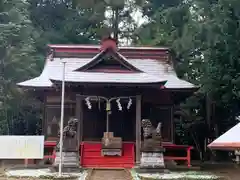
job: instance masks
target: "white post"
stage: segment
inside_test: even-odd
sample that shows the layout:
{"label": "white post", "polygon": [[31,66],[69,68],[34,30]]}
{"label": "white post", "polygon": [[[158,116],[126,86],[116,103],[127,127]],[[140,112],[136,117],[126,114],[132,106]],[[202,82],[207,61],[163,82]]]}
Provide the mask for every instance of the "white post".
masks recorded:
{"label": "white post", "polygon": [[60,155],[59,170],[59,176],[63,175],[62,174],[62,157],[63,151],[62,153],[63,149],[63,133],[64,117],[64,107],[65,91],[65,68],[66,62],[63,62],[62,83],[62,89],[61,104],[61,115],[60,130]]}

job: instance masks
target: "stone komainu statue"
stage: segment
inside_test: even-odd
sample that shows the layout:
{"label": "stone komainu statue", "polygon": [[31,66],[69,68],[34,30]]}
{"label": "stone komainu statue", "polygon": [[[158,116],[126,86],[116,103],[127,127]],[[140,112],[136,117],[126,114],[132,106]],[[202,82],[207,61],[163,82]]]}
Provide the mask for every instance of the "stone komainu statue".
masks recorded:
{"label": "stone komainu statue", "polygon": [[[79,168],[79,154],[78,149],[79,149],[77,137],[77,128],[78,120],[74,118],[70,118],[67,125],[63,128],[63,145],[62,161],[63,169],[66,168],[68,168],[63,171],[67,170],[68,172],[72,170],[69,169],[73,168],[75,172],[76,168]],[[56,148],[56,157],[54,160],[53,167],[57,168],[56,167],[60,164],[60,151],[59,153],[60,148],[60,144],[58,141],[58,144]],[[60,135],[60,131],[58,134]]]}
{"label": "stone komainu statue", "polygon": [[[74,118],[70,118],[68,122],[67,126],[64,127],[63,132],[63,150],[66,151],[71,151],[76,149],[77,147],[77,129],[78,119]],[[60,147],[60,143],[58,143],[57,148],[58,150]],[[58,133],[58,134],[60,138],[60,130]]]}
{"label": "stone komainu statue", "polygon": [[[63,132],[63,138],[69,137],[70,138],[74,138],[72,137],[76,136],[77,130],[77,126],[78,120],[75,118],[70,118],[69,122],[68,120],[68,125],[64,127]],[[60,130],[58,134],[60,137]]]}
{"label": "stone komainu statue", "polygon": [[143,148],[146,149],[153,148],[157,148],[162,147],[162,143],[161,126],[163,126],[159,122],[157,128],[154,128],[152,125],[151,121],[148,119],[143,119],[142,122],[143,133],[144,141]]}

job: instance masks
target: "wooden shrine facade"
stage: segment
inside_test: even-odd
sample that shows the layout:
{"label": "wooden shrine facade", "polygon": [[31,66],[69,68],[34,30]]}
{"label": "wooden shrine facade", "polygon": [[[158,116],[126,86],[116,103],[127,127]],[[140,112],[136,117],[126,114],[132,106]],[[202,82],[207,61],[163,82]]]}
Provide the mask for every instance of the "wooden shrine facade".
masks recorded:
{"label": "wooden shrine facade", "polygon": [[[109,129],[117,134],[121,135],[125,141],[135,141],[135,131],[137,111],[136,108],[137,97],[140,97],[141,106],[140,104],[141,109],[140,113],[141,119],[150,119],[155,126],[160,120],[163,124],[163,137],[165,142],[173,142],[173,128],[172,122],[174,105],[171,101],[171,92],[154,90],[146,90],[140,93],[138,89],[133,89],[131,94],[127,89],[128,93],[124,93],[124,90],[119,87],[108,87],[107,89],[101,88],[94,88],[92,94],[88,93],[85,94],[76,92],[69,92],[70,95],[66,94],[65,103],[65,116],[64,114],[65,125],[70,117],[75,117],[81,120],[84,129],[80,130],[81,133],[79,139],[85,141],[99,141],[106,130],[106,102],[98,99],[98,96],[103,96],[108,98],[117,97],[129,97],[132,101],[131,107],[127,110],[128,99],[120,100],[123,108],[120,112],[116,100],[111,102],[111,113],[109,121]],[[56,92],[45,92],[45,101],[44,110],[45,108],[43,132],[47,139],[56,140],[58,135],[61,108],[60,99],[61,101],[60,91]],[[88,109],[85,99],[89,96],[96,96],[96,100],[90,101],[93,108]],[[111,92],[115,92],[107,96],[107,92]],[[101,89],[105,91],[105,93],[101,93]],[[59,96],[55,95],[59,94]]]}
{"label": "wooden shrine facade", "polygon": [[[90,156],[94,157],[99,156],[99,161],[95,165],[106,159],[100,156],[98,148],[99,143],[103,137],[105,132],[113,132],[115,137],[120,137],[123,142],[123,149],[122,164],[127,164],[125,161],[130,159],[138,164],[140,159],[141,133],[141,119],[150,119],[153,125],[156,126],[158,122],[162,122],[163,141],[173,143],[174,141],[174,135],[173,114],[175,105],[179,104],[183,99],[193,92],[195,88],[192,84],[178,78],[171,64],[172,59],[167,48],[135,47],[117,47],[113,39],[109,38],[102,41],[101,46],[69,45],[49,45],[49,51],[44,68],[40,76],[17,84],[22,87],[30,89],[34,88],[42,98],[44,102],[44,113],[43,132],[47,141],[57,141],[60,121],[61,87],[63,68],[63,60],[66,64],[66,69],[64,75],[66,84],[65,89],[64,120],[65,125],[70,117],[75,117],[79,120],[78,127],[78,141],[81,155],[89,158],[81,157],[82,163],[91,168],[91,163],[86,163],[92,161]],[[115,98],[111,103],[111,113],[107,113],[106,101],[99,97],[109,98]],[[108,159],[109,163],[116,161],[121,162],[121,159]],[[84,148],[92,149],[84,153]],[[95,98],[87,100],[90,96]],[[96,151],[94,155],[92,151]]]}

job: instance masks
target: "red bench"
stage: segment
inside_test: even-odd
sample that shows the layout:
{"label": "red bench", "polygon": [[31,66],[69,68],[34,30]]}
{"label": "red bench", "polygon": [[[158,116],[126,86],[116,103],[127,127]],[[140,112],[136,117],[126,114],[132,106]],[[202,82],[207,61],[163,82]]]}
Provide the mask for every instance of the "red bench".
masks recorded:
{"label": "red bench", "polygon": [[54,160],[55,158],[56,157],[54,148],[55,148],[57,144],[56,141],[45,141],[44,144],[44,149],[47,148],[51,148],[52,150],[52,152],[48,155],[44,155],[44,159],[50,159]]}
{"label": "red bench", "polygon": [[193,148],[192,146],[184,145],[178,145],[170,143],[163,143],[163,147],[167,150],[166,151],[169,149],[170,150],[185,150],[186,152],[186,156],[180,156],[182,157],[176,156],[164,156],[164,159],[169,160],[180,160],[185,161],[187,162],[187,166],[190,167],[191,167],[191,151]]}
{"label": "red bench", "polygon": [[[56,156],[55,153],[54,149],[57,144],[56,141],[45,141],[44,144],[44,151],[46,147],[47,148],[48,148],[52,149],[51,153],[47,155],[46,156],[45,154],[43,159],[49,159],[54,160]],[[26,167],[28,164],[33,164],[34,160],[30,159],[24,159],[24,163]]]}
{"label": "red bench", "polygon": [[[178,145],[171,143],[163,143],[163,147],[167,150],[185,150],[186,152],[186,156],[180,156],[182,157],[176,156],[164,156],[164,159],[167,160],[179,160],[186,161],[188,167],[191,167],[191,151],[193,148],[192,146],[184,145]],[[45,141],[44,144],[44,150],[45,148],[49,148],[53,149],[52,153],[51,153],[48,155],[44,155],[44,159],[50,159],[54,160],[56,156],[55,153],[54,149],[57,143],[55,142],[57,141]],[[26,159],[25,160],[25,165],[27,165],[28,164],[30,160]]]}

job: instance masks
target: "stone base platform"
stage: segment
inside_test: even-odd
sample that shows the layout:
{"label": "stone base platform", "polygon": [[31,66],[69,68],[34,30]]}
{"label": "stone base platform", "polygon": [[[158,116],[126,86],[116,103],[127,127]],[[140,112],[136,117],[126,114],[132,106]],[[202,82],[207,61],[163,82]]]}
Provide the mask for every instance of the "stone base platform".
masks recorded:
{"label": "stone base platform", "polygon": [[[62,169],[63,167],[62,171],[65,172],[81,172],[81,170],[79,164],[80,160],[79,162],[79,157],[78,152],[63,152],[62,157]],[[55,161],[54,161],[52,170],[57,171],[58,171],[58,169],[60,161],[60,152],[56,152],[56,156]]]}
{"label": "stone base platform", "polygon": [[166,173],[164,174],[169,173],[171,172],[167,169],[159,168],[142,168],[138,167],[140,168],[135,168],[135,171],[138,173]]}
{"label": "stone base platform", "polygon": [[164,169],[165,167],[164,159],[163,154],[163,152],[162,151],[156,152],[158,151],[153,152],[147,151],[142,151],[141,154],[140,164],[140,168],[144,168],[151,169],[149,168],[158,169]]}

